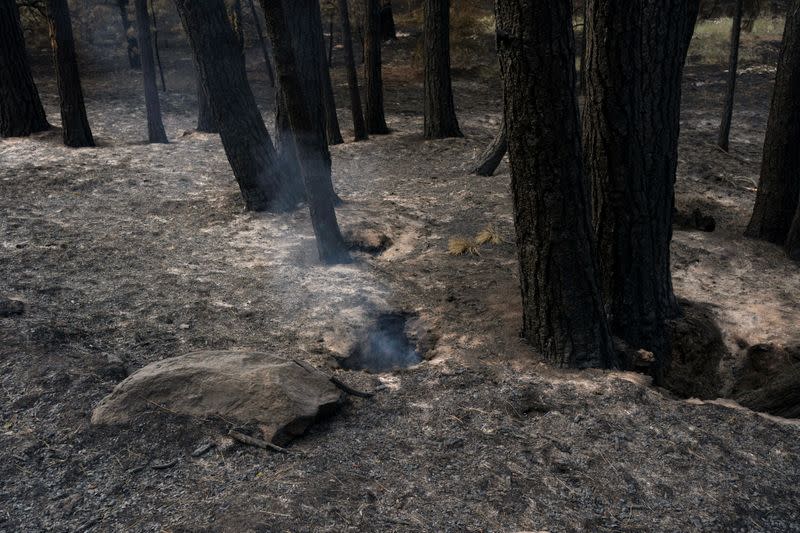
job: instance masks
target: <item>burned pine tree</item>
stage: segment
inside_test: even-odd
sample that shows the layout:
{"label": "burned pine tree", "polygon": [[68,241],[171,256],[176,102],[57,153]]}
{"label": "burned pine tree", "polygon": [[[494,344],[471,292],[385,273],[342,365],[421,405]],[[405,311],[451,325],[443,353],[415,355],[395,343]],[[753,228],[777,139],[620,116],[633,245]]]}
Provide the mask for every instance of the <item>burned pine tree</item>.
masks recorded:
{"label": "burned pine tree", "polygon": [[389,130],[385,120],[383,96],[382,70],[380,28],[380,0],[364,0],[365,20],[364,42],[363,46],[366,75],[366,108],[365,115],[368,134],[388,134]]}
{"label": "burned pine tree", "polygon": [[47,15],[59,94],[62,123],[62,135],[64,144],[71,147],[91,147],[95,145],[86,114],[75,49],[71,20],[67,0],[47,0]]}
{"label": "burned pine tree", "polygon": [[477,166],[473,169],[472,173],[477,175],[487,177],[493,175],[505,155],[507,151],[507,138],[505,120],[504,118],[499,129],[491,144],[486,149],[479,158]]}
{"label": "burned pine tree", "polygon": [[517,246],[523,307],[523,333],[527,340],[554,365],[573,367],[615,367],[616,359],[604,312],[590,218],[589,198],[581,162],[580,127],[575,89],[574,50],[570,0],[539,2],[535,0],[497,0],[498,48],[503,84]]}
{"label": "burned pine tree", "polygon": [[[797,256],[800,237],[800,224],[797,213],[800,208],[800,130],[800,0],[793,0],[788,10],[775,80],[763,149],[763,156],[757,194],[751,218],[745,235],[779,244],[786,244],[791,255]],[[786,242],[791,228],[792,234],[791,243]],[[793,217],[797,222],[792,229]]]}
{"label": "burned pine tree", "polygon": [[253,23],[257,34],[257,36],[264,60],[271,87],[275,87],[274,73],[269,51],[263,32],[259,16],[258,14],[253,0],[248,0],[249,8],[253,19]]}
{"label": "burned pine tree", "polygon": [[130,22],[128,11],[129,0],[117,0],[117,4],[123,29],[123,35],[126,39],[127,47],[126,49],[130,67],[134,69],[139,69],[141,67],[138,43],[135,33]]}
{"label": "burned pine tree", "polygon": [[589,0],[586,11],[585,98],[583,117],[584,163],[592,185],[592,204],[605,301],[609,309],[611,332],[633,348],[653,352],[656,360],[652,370],[657,380],[669,362],[670,350],[665,319],[680,312],[671,285],[670,255],[679,127],[682,73],[699,6],[697,0],[637,0],[623,4],[610,0]]}
{"label": "burned pine tree", "polygon": [[26,48],[19,10],[15,0],[0,0],[0,136],[5,137],[27,136],[50,128],[32,74]]}
{"label": "burned pine tree", "polygon": [[267,22],[267,27],[271,38],[279,84],[284,96],[284,104],[291,124],[297,150],[313,227],[315,234],[320,260],[325,264],[345,263],[350,261],[349,252],[339,229],[334,208],[334,197],[331,182],[330,157],[324,133],[309,112],[307,96],[293,50],[292,38],[283,6],[282,0],[261,0]]}
{"label": "burned pine tree", "polygon": [[155,75],[155,68],[152,45],[152,38],[150,28],[150,18],[148,12],[148,0],[134,0],[140,50],[141,68],[143,77],[148,131],[148,138],[150,143],[168,143],[167,137],[162,121],[159,98]]}
{"label": "burned pine tree", "polygon": [[322,55],[321,60],[321,85],[325,116],[326,139],[329,145],[334,145],[343,143],[336,107],[332,81],[330,73],[330,62],[326,59],[324,45],[324,38],[320,38],[320,42],[323,46],[321,51]]}
{"label": "burned pine tree", "polygon": [[303,197],[302,184],[292,176],[283,173],[278,163],[275,151],[247,80],[245,66],[237,38],[228,20],[223,0],[205,0],[201,2],[190,0],[176,0],[175,4],[190,42],[202,85],[208,96],[224,149],[240,188],[247,209],[259,211],[268,209],[281,210],[293,208]]}
{"label": "burned pine tree", "polygon": [[456,116],[452,90],[450,66],[449,21],[449,0],[424,0],[424,135],[426,139],[453,137],[462,137]]}
{"label": "burned pine tree", "polygon": [[204,133],[219,133],[219,130],[214,119],[209,99],[203,87],[199,74],[196,81],[196,89],[198,105],[198,111],[196,131]]}
{"label": "burned pine tree", "polygon": [[368,137],[362,109],[353,49],[351,28],[347,0],[338,0],[338,8],[341,20],[342,30],[342,35],[345,57],[345,63],[348,79],[348,86],[350,99],[354,133],[354,140],[358,141],[367,139]]}
{"label": "burned pine tree", "polygon": [[736,0],[734,16],[732,22],[728,77],[726,89],[726,94],[719,131],[718,140],[718,146],[723,150],[727,152],[729,148],[730,131],[733,111],[735,90],[737,75],[738,61],[740,38],[744,6],[744,0]]}

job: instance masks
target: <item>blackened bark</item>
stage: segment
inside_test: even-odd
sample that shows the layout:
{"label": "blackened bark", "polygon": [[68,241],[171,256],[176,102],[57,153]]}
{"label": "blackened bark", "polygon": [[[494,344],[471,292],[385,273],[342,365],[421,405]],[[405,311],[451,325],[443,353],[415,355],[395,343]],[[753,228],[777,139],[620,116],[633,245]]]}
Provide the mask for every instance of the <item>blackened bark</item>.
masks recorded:
{"label": "blackened bark", "polygon": [[365,18],[365,30],[363,50],[366,69],[366,121],[368,134],[388,134],[389,130],[385,120],[384,110],[381,56],[380,23],[380,5],[379,0],[364,0]]}
{"label": "blackened bark", "polygon": [[125,37],[127,44],[127,54],[129,61],[130,68],[139,69],[141,66],[137,39],[134,35],[134,31],[130,23],[128,12],[128,8],[129,0],[117,0],[117,2],[123,29],[123,36]]}
{"label": "blackened bark", "polygon": [[215,123],[209,99],[203,88],[199,75],[198,74],[197,81],[198,117],[196,131],[206,133],[219,133],[219,130]]}
{"label": "blackened bark", "polygon": [[609,0],[590,0],[587,7],[586,31],[585,100],[583,114],[583,133],[586,169],[592,182],[593,214],[602,274],[605,301],[609,308],[612,333],[636,350],[642,348],[655,353],[654,376],[658,381],[669,362],[670,349],[665,319],[680,313],[673,291],[670,267],[670,248],[679,123],[682,73],[699,6],[697,0],[634,0],[628,3]]}
{"label": "blackened bark", "polygon": [[[320,260],[328,264],[350,262],[350,257],[337,222],[330,185],[330,160],[325,136],[310,114],[301,77],[293,51],[292,40],[281,0],[260,0],[266,16],[268,32],[271,38],[279,84],[283,93],[297,147],[312,223],[314,229]],[[316,52],[323,51],[317,46]]]}
{"label": "blackened bark", "polygon": [[327,56],[327,62],[329,66],[332,65],[333,61],[334,37],[334,14],[332,10],[329,14],[329,38]]}
{"label": "blackened bark", "polygon": [[397,39],[396,28],[393,15],[391,0],[387,0],[381,8],[380,15],[380,23],[381,37],[382,41],[388,41]]}
{"label": "blackened bark", "polygon": [[575,89],[574,48],[571,14],[571,0],[497,0],[498,53],[501,65],[511,172],[517,247],[520,266],[524,335],[539,352],[555,365],[573,367],[616,367],[616,359],[604,313],[590,219],[588,191],[581,165],[580,127]]}
{"label": "blackened bark", "polygon": [[264,59],[266,68],[270,82],[270,87],[275,87],[275,77],[269,51],[262,29],[260,20],[254,4],[254,0],[248,0],[249,5],[257,35]]}
{"label": "blackened bark", "polygon": [[492,176],[502,160],[507,151],[508,147],[505,120],[503,120],[499,130],[492,142],[480,157],[479,162],[472,173],[482,176]]}
{"label": "blackened bark", "polygon": [[320,38],[320,42],[323,46],[321,51],[322,55],[321,62],[321,85],[323,102],[325,113],[325,128],[327,141],[329,145],[334,145],[343,143],[344,141],[342,137],[337,113],[332,81],[330,73],[329,64],[325,57],[324,42],[324,38]]}
{"label": "blackened bark", "polygon": [[302,184],[283,173],[277,163],[277,156],[247,80],[245,66],[236,36],[228,20],[223,0],[174,0],[191,45],[203,88],[208,95],[214,118],[219,129],[222,143],[248,209],[253,210],[273,209],[278,210],[293,208],[303,197]]}
{"label": "blackened bark", "polygon": [[800,261],[800,204],[798,204],[789,233],[788,233],[784,247],[789,258],[796,261]]}
{"label": "blackened bark", "polygon": [[27,136],[33,133],[50,129],[32,74],[26,48],[19,10],[15,0],[0,0],[0,136],[7,137]]}
{"label": "blackened bark", "polygon": [[449,19],[449,0],[424,0],[424,40],[425,44],[424,59],[424,135],[426,139],[453,137],[463,137],[456,117],[452,90],[450,70]]}
{"label": "blackened bark", "polygon": [[151,42],[150,20],[148,12],[148,0],[134,0],[140,50],[141,63],[144,86],[149,143],[168,143],[162,120],[157,86],[155,76],[155,67]]}
{"label": "blackened bark", "polygon": [[151,6],[153,29],[152,41],[159,73],[162,86],[162,91],[167,92],[164,73],[160,56],[158,36],[159,35],[155,5],[151,1]]}
{"label": "blackened bark", "polygon": [[245,48],[243,23],[242,14],[241,0],[232,0],[229,9],[229,20],[238,40],[241,52],[244,53]]}
{"label": "blackened bark", "polygon": [[342,30],[342,35],[345,57],[345,62],[348,78],[348,85],[351,104],[351,111],[353,120],[354,134],[354,139],[357,141],[367,139],[368,137],[362,109],[353,49],[351,28],[347,0],[338,0],[338,7],[341,20]]}
{"label": "blackened bark", "polygon": [[735,12],[732,22],[731,37],[729,59],[729,67],[725,101],[723,109],[718,138],[718,146],[723,150],[727,152],[729,148],[730,131],[733,111],[735,90],[737,75],[739,46],[743,11],[744,0],[736,0]]}
{"label": "blackened bark", "polygon": [[800,192],[800,106],[800,0],[792,0],[786,20],[765,138],[759,184],[753,213],[745,235],[784,245],[799,204]]}
{"label": "blackened bark", "polygon": [[94,147],[94,142],[86,114],[75,50],[71,21],[67,0],[48,0],[47,9],[48,22],[60,101],[60,107],[62,122],[62,135],[64,144],[71,147]]}

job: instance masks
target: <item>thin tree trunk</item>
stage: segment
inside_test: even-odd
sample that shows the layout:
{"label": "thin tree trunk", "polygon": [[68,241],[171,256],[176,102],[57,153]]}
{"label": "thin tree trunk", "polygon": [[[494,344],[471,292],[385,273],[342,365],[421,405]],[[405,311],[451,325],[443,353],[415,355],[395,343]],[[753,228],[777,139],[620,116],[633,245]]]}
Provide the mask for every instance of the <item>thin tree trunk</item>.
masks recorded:
{"label": "thin tree trunk", "polygon": [[494,139],[484,152],[479,159],[479,163],[473,171],[473,173],[482,176],[492,176],[502,160],[508,149],[508,145],[505,119],[504,119]]}
{"label": "thin tree trunk", "polygon": [[67,0],[48,0],[47,11],[49,28],[59,94],[62,123],[62,135],[64,144],[71,147],[91,147],[95,145],[86,114],[75,50],[71,21]]}
{"label": "thin tree trunk", "polygon": [[156,15],[155,5],[151,4],[152,11],[153,31],[153,46],[160,76],[162,87],[162,91],[165,92],[167,91],[164,74],[161,61],[158,40],[158,29]]}
{"label": "thin tree trunk", "polygon": [[424,7],[425,79],[424,88],[424,135],[426,139],[453,137],[462,137],[456,116],[451,83],[449,32],[449,0],[424,0]]}
{"label": "thin tree trunk", "polygon": [[397,39],[396,29],[394,21],[392,5],[391,0],[387,0],[381,9],[381,38],[383,42]]}
{"label": "thin tree trunk", "polygon": [[334,14],[332,10],[329,15],[329,38],[328,49],[327,62],[329,66],[332,66],[333,60],[334,38]]}
{"label": "thin tree trunk", "polygon": [[329,145],[336,145],[344,142],[342,137],[338,118],[329,65],[325,58],[324,42],[324,38],[320,38],[320,43],[324,46],[321,50],[322,56],[321,64],[322,84],[322,95],[325,111],[325,124],[327,141]]}
{"label": "thin tree trunk", "polygon": [[732,22],[729,62],[729,68],[725,101],[719,130],[718,145],[721,149],[727,152],[729,148],[730,131],[733,111],[735,90],[737,75],[739,48],[744,0],[736,0],[735,12]]}
{"label": "thin tree trunk", "polygon": [[129,61],[130,68],[139,69],[141,66],[137,40],[134,35],[134,31],[131,26],[128,14],[128,0],[117,0],[118,7],[122,23],[123,31],[123,35],[127,42],[127,54]]}
{"label": "thin tree trunk", "polygon": [[283,173],[278,163],[275,151],[247,80],[245,65],[236,36],[228,20],[223,0],[174,0],[189,39],[204,90],[208,95],[215,121],[219,129],[222,142],[248,210],[281,210],[294,208],[303,197],[302,183]]}
{"label": "thin tree trunk", "polygon": [[[350,257],[338,225],[334,208],[330,172],[330,163],[327,145],[323,133],[313,120],[308,107],[304,89],[291,44],[292,40],[281,0],[261,0],[271,38],[280,86],[285,98],[300,161],[310,213],[320,259],[324,263],[329,264],[350,262]],[[316,52],[324,51],[317,47]]]}
{"label": "thin tree trunk", "polygon": [[793,0],[787,15],[765,137],[759,184],[752,216],[745,235],[779,244],[786,244],[787,237],[800,204],[800,131],[800,0]]}
{"label": "thin tree trunk", "polygon": [[162,120],[158,92],[155,76],[155,68],[151,43],[150,22],[148,14],[148,0],[134,0],[143,77],[149,140],[150,143],[168,143]]}
{"label": "thin tree trunk", "polygon": [[7,137],[27,136],[36,132],[44,131],[50,128],[32,74],[26,48],[19,10],[15,0],[0,0],[0,136]]}
{"label": "thin tree trunk", "polygon": [[512,183],[516,235],[523,306],[523,333],[530,343],[554,365],[573,367],[616,367],[616,359],[605,317],[599,282],[599,272],[591,230],[588,192],[581,164],[580,126],[577,106],[571,12],[571,0],[496,0],[498,47],[502,75]]}
{"label": "thin tree trunk", "polygon": [[379,0],[364,0],[365,12],[364,59],[366,66],[366,121],[368,134],[389,134],[389,129],[385,120],[384,110],[381,56],[380,23],[380,5]]}
{"label": "thin tree trunk", "polygon": [[612,333],[634,349],[645,349],[654,353],[656,360],[652,368],[655,379],[660,382],[664,369],[669,365],[670,347],[665,319],[680,313],[673,291],[670,267],[670,252],[679,127],[682,71],[699,6],[697,0],[635,0],[625,3],[609,0],[590,0],[587,9],[586,32],[585,99],[583,115],[583,133],[586,169],[592,182],[594,224],[597,237],[605,301],[609,308]]}
{"label": "thin tree trunk", "polygon": [[342,28],[342,37],[344,48],[345,58],[345,62],[348,78],[348,85],[350,97],[354,131],[354,137],[355,141],[364,140],[368,138],[361,105],[361,101],[354,56],[351,30],[347,0],[338,0],[340,5],[338,7],[340,15]]}
{"label": "thin tree trunk", "polygon": [[251,12],[259,42],[264,58],[266,68],[270,82],[270,87],[275,87],[275,77],[269,51],[262,29],[258,14],[255,7],[253,0],[248,0],[249,7]]}

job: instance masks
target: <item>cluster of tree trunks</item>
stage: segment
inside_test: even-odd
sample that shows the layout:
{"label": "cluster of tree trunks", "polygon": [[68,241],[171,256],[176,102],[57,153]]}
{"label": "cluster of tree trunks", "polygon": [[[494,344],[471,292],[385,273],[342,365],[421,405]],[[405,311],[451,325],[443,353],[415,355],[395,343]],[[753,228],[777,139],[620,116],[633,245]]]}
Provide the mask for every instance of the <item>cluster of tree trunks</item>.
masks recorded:
{"label": "cluster of tree trunks", "polygon": [[672,286],[670,267],[670,250],[679,128],[682,73],[699,6],[698,0],[638,0],[622,3],[611,0],[589,0],[586,8],[585,101],[583,112],[584,164],[592,185],[593,218],[600,262],[603,294],[608,309],[611,331],[635,349],[644,349],[655,354],[654,376],[658,379],[669,362],[670,348],[665,320],[679,312]]}
{"label": "cluster of tree trunks", "polygon": [[498,54],[503,78],[504,106],[510,160],[517,248],[523,304],[523,334],[537,350],[555,364],[573,367],[614,367],[617,363],[601,297],[599,272],[590,222],[589,197],[581,162],[580,125],[575,88],[574,49],[571,0],[540,2],[533,0],[497,0]]}
{"label": "cluster of tree trunks", "polygon": [[155,75],[155,66],[152,45],[152,38],[150,28],[150,19],[148,11],[148,0],[134,0],[140,50],[141,68],[143,76],[149,143],[168,143],[167,136],[162,121],[159,98]]}
{"label": "cluster of tree trunks", "polygon": [[47,130],[50,126],[47,121],[37,88],[34,82],[26,49],[19,11],[15,0],[0,0],[0,136],[9,137],[26,136],[36,132]]}
{"label": "cluster of tree trunks", "polygon": [[368,136],[361,105],[361,101],[354,55],[352,40],[352,34],[349,16],[348,4],[347,0],[338,0],[338,9],[341,20],[343,44],[345,57],[345,65],[347,73],[354,133],[354,138],[356,141],[368,139]]}
{"label": "cluster of tree trunks", "polygon": [[800,94],[800,0],[793,0],[788,10],[767,126],[758,191],[752,216],[745,235],[784,245],[789,256],[800,261],[800,171]]}
{"label": "cluster of tree trunks", "polygon": [[364,0],[365,10],[365,20],[364,24],[365,30],[363,50],[366,74],[366,122],[368,134],[386,134],[390,132],[385,120],[384,109],[381,58],[380,17],[380,0]]}
{"label": "cluster of tree trunks", "polygon": [[86,114],[77,61],[70,15],[67,0],[47,0],[47,15],[59,94],[62,123],[62,136],[65,145],[72,147],[91,147],[95,145]]}
{"label": "cluster of tree trunks", "polygon": [[463,136],[460,130],[456,116],[452,90],[450,70],[449,17],[449,0],[424,0],[424,41],[425,45],[424,64],[424,137],[428,139]]}

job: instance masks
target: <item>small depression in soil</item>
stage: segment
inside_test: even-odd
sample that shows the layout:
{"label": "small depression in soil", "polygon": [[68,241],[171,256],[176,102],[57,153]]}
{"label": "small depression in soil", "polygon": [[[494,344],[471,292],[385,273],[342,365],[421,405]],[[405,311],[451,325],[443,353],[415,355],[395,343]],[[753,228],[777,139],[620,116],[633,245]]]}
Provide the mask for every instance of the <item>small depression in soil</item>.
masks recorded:
{"label": "small depression in soil", "polygon": [[355,370],[363,370],[378,373],[409,367],[419,363],[423,360],[422,356],[412,344],[406,333],[406,326],[409,316],[402,313],[386,313],[378,316],[372,325],[365,332],[362,338],[350,352],[349,356],[339,361],[343,369]]}

